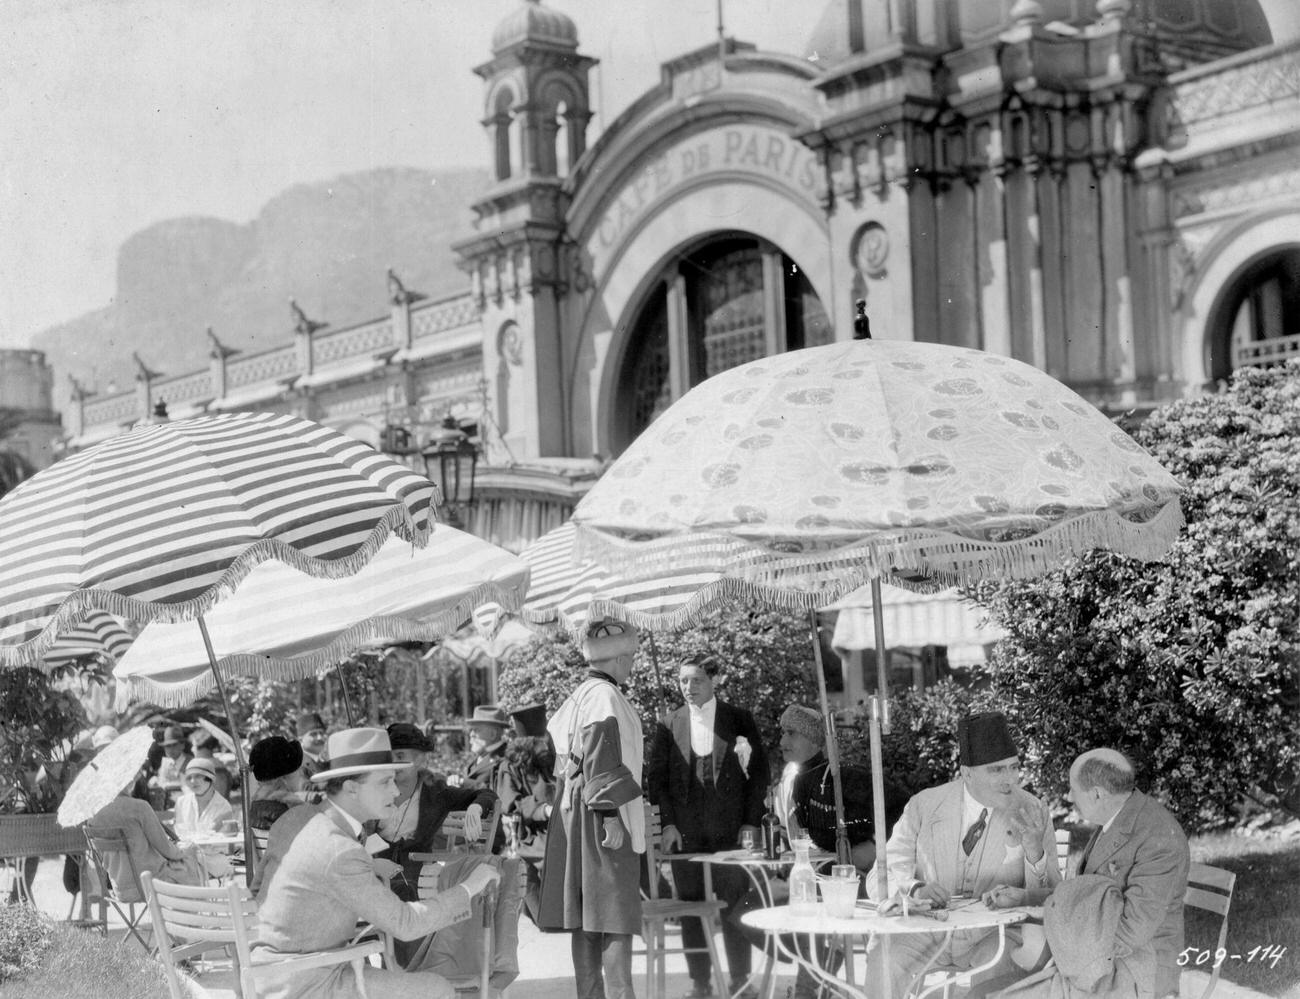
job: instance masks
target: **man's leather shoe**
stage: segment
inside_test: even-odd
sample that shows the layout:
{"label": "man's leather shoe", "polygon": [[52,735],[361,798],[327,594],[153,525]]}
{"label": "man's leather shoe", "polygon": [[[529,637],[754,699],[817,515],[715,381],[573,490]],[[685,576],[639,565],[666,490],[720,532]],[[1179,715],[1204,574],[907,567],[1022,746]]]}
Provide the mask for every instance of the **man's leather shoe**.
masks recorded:
{"label": "man's leather shoe", "polygon": [[712,988],[708,981],[693,981],[691,988],[684,994],[683,999],[711,999],[714,995]]}

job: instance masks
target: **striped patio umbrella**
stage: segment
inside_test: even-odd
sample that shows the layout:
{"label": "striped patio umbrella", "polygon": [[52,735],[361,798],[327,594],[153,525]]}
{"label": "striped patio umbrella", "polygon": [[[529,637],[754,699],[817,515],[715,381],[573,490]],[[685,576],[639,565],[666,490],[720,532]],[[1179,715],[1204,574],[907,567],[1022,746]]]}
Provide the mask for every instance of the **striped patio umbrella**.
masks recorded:
{"label": "striped patio umbrella", "polygon": [[[206,615],[209,636],[222,673],[284,679],[306,678],[341,662],[358,649],[410,641],[433,642],[455,632],[484,604],[495,603],[507,613],[519,613],[528,584],[529,568],[522,559],[497,546],[443,524],[436,525],[425,548],[413,551],[410,545],[393,538],[354,576],[344,579],[313,578],[275,561],[255,567],[236,592]],[[151,623],[114,668],[119,709],[132,700],[149,700],[164,706],[182,706],[205,694],[213,685],[206,646],[197,630],[183,623]]]}
{"label": "striped patio umbrella", "polygon": [[521,617],[527,622],[542,629],[562,629],[576,636],[584,632],[587,621],[614,618],[651,631],[673,631],[688,626],[703,609],[725,600],[732,589],[722,573],[711,570],[695,570],[687,564],[660,576],[630,579],[618,576],[590,561],[577,561],[574,552],[576,526],[568,521],[524,548],[520,555],[531,567],[532,579]]}
{"label": "striped patio umbrella", "polygon": [[141,427],[56,463],[0,498],[0,666],[36,665],[61,632],[95,608],[141,622],[194,620],[234,589],[255,565],[274,558],[313,576],[340,577],[359,571],[393,531],[417,545],[425,544],[432,522],[437,489],[427,480],[354,438],[297,417],[262,413],[232,413]]}
{"label": "striped patio umbrella", "polygon": [[[0,498],[0,666],[37,665],[61,632],[95,608],[137,621],[195,621],[205,645],[209,642],[203,615],[230,593],[260,563],[274,559],[315,577],[341,577],[357,573],[394,532],[417,547],[427,543],[438,492],[428,480],[343,433],[286,414],[232,413],[143,426],[58,462]],[[214,654],[207,657],[230,718],[232,713]],[[251,828],[245,813],[246,851],[252,856]],[[236,741],[238,768],[248,771],[242,749]]]}
{"label": "striped patio umbrella", "polygon": [[42,658],[41,667],[47,671],[71,666],[87,660],[97,659],[112,664],[117,662],[130,646],[133,640],[133,635],[116,616],[100,610],[89,611],[73,628],[62,633]]}

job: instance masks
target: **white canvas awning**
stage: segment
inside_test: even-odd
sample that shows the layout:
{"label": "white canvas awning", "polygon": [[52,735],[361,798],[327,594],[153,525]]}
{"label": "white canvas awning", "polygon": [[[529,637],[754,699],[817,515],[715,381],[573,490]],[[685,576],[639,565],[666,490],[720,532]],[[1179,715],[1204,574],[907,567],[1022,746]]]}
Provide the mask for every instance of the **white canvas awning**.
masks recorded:
{"label": "white canvas awning", "polygon": [[[986,619],[986,611],[962,597],[955,588],[929,594],[916,593],[886,585],[882,587],[882,607],[885,638],[888,647],[919,647],[927,645],[947,645],[950,665],[962,665],[984,661],[983,646],[1004,637],[1005,631]],[[839,653],[876,648],[870,586],[864,586],[852,592],[825,609],[839,611],[832,641],[833,648]]]}

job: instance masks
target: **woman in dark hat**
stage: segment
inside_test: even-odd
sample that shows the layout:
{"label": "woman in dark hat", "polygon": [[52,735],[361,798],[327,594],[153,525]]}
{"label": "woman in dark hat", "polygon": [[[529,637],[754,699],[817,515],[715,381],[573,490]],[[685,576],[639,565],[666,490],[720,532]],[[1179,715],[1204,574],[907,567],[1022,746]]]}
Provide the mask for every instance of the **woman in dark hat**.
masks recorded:
{"label": "woman in dark hat", "polygon": [[[521,821],[520,840],[526,846],[537,841],[538,836],[544,837],[550,815],[554,790],[554,749],[546,729],[545,707],[540,704],[531,704],[509,712],[514,724],[514,734],[508,744],[505,754],[506,764],[501,769],[497,789],[504,813],[518,815]],[[543,850],[537,850],[539,858]]]}
{"label": "woman in dark hat", "polygon": [[516,821],[520,856],[528,867],[525,905],[530,917],[536,922],[540,890],[540,861],[545,856],[546,833],[553,807],[555,754],[553,744],[546,730],[547,721],[544,704],[530,704],[508,712],[514,723],[514,733],[507,746],[504,765],[499,774],[497,792],[502,802],[503,822]]}
{"label": "woman in dark hat", "polygon": [[254,777],[258,783],[250,804],[250,824],[253,828],[267,830],[287,809],[304,802],[303,790],[305,779],[303,772],[304,755],[300,742],[279,736],[270,736],[253,745],[249,755],[249,765]]}

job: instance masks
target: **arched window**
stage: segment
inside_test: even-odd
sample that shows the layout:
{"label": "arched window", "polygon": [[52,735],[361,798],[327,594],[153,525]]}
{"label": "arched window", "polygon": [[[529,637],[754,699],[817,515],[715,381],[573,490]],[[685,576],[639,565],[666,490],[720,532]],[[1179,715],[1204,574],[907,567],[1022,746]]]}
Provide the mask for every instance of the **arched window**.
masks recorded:
{"label": "arched window", "polygon": [[517,144],[512,138],[514,116],[512,110],[513,96],[509,90],[502,90],[497,96],[489,126],[493,145],[493,156],[495,171],[495,179],[499,181],[509,179],[512,175],[512,167],[517,151]]}
{"label": "arched window", "polygon": [[552,117],[553,130],[551,136],[551,147],[554,151],[554,159],[553,172],[557,177],[567,177],[571,167],[571,133],[570,110],[568,102],[562,101],[556,105]]}
{"label": "arched window", "polygon": [[610,439],[616,453],[621,451],[660,413],[695,384],[722,371],[773,353],[829,342],[834,338],[829,319],[807,277],[793,260],[776,247],[745,233],[719,235],[677,256],[654,281],[634,316],[619,372],[613,432]]}
{"label": "arched window", "polygon": [[1211,334],[1212,352],[1211,371],[1215,378],[1223,378],[1239,367],[1265,365],[1280,362],[1300,355],[1300,248],[1288,248],[1266,255],[1248,266],[1225,288]]}

